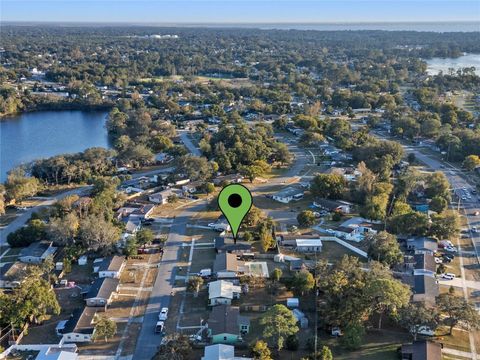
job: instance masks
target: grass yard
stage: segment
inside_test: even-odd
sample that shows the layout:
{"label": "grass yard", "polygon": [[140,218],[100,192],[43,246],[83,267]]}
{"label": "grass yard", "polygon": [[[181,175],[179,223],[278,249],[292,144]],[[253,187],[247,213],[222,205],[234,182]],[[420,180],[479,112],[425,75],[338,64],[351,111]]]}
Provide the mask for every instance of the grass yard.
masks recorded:
{"label": "grass yard", "polygon": [[213,248],[202,249],[204,248],[195,248],[194,250],[191,267],[190,269],[190,273],[198,273],[202,269],[208,268],[212,269],[216,254]]}

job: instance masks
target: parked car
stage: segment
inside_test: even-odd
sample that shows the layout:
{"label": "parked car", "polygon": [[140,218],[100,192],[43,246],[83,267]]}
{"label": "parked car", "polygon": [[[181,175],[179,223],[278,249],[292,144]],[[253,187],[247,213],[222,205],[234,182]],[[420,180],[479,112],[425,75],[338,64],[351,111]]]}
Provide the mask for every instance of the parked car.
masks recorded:
{"label": "parked car", "polygon": [[167,319],[168,313],[168,309],[167,307],[163,307],[160,312],[158,318],[161,321],[165,321]]}
{"label": "parked car", "polygon": [[471,228],[471,232],[476,233],[478,232],[478,230],[476,226],[474,226]]}
{"label": "parked car", "polygon": [[441,258],[437,257],[434,258],[436,264],[441,264],[443,262]]}
{"label": "parked car", "polygon": [[[420,326],[417,330],[417,334],[425,336],[433,336],[435,335],[435,331],[430,328],[431,327],[425,326]],[[412,333],[413,331],[415,329],[412,329]]]}
{"label": "parked car", "polygon": [[155,329],[155,333],[163,333],[164,327],[164,321],[158,321],[156,324]]}
{"label": "parked car", "polygon": [[445,280],[452,280],[456,278],[456,275],[452,273],[445,273],[441,275],[441,278]]}
{"label": "parked car", "polygon": [[453,253],[457,252],[457,249],[456,248],[451,246],[448,246],[444,248],[444,250],[450,252],[455,252]]}

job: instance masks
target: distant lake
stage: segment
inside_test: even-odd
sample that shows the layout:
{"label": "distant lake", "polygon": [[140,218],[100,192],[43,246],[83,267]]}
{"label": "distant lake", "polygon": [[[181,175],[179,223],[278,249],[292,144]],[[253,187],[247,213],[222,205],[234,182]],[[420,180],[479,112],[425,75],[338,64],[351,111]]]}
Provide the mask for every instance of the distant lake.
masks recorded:
{"label": "distant lake", "polygon": [[39,112],[25,113],[17,116],[4,118],[0,122],[0,181],[4,183],[8,171],[21,164],[40,158],[45,158],[60,154],[79,152],[91,147],[109,147],[107,132],[105,124],[107,112],[65,111],[45,111]]}
{"label": "distant lake", "polygon": [[480,76],[480,54],[466,54],[468,55],[461,56],[457,58],[434,58],[426,60],[427,64],[427,72],[431,75],[435,75],[442,71],[447,74],[449,68],[453,68],[456,70],[460,68],[470,67],[474,66],[476,68],[475,73]]}

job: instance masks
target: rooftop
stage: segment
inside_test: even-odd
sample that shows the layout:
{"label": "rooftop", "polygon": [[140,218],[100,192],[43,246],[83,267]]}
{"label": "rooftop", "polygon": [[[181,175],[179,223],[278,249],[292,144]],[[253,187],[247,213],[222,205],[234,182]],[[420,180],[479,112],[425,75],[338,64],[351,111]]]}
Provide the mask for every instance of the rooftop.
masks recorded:
{"label": "rooftop", "polygon": [[99,271],[120,271],[122,267],[124,261],[124,257],[122,256],[115,256],[111,257],[108,257],[103,260],[99,267]]}
{"label": "rooftop", "polygon": [[293,187],[288,187],[281,190],[274,194],[274,196],[279,197],[284,197],[282,198],[294,196],[299,194],[303,194],[304,192],[304,190],[299,188]]}
{"label": "rooftop", "polygon": [[74,311],[70,318],[67,322],[64,329],[63,328],[62,333],[69,333],[74,332],[88,334],[92,334],[94,329],[93,321],[95,316],[97,312],[96,308],[86,306],[82,309],[78,309]]}
{"label": "rooftop", "polygon": [[222,280],[219,280],[208,283],[209,295],[209,299],[217,298],[221,297],[231,299],[233,299],[233,293],[241,293],[241,287],[237,286],[232,283],[228,281]]}
{"label": "rooftop", "polygon": [[19,257],[39,257],[48,256],[47,252],[53,254],[55,250],[56,249],[52,247],[52,242],[42,241],[39,242],[35,242],[31,244],[27,247],[22,249],[20,252]]}
{"label": "rooftop", "polygon": [[239,326],[243,324],[249,325],[249,319],[245,317],[240,316],[239,307],[236,307],[228,305],[220,305],[213,308],[208,321],[208,325],[212,332],[212,334],[220,334],[224,333],[233,334],[239,334],[240,331]]}
{"label": "rooftop", "polygon": [[86,299],[93,298],[101,298],[108,299],[112,293],[116,291],[119,284],[119,280],[114,278],[110,278],[106,277],[106,278],[97,278],[91,286],[90,289],[86,295]]}
{"label": "rooftop", "polygon": [[235,254],[227,253],[219,253],[221,254],[217,254],[215,260],[213,268],[214,272],[228,271],[237,272],[238,270],[239,263]]}

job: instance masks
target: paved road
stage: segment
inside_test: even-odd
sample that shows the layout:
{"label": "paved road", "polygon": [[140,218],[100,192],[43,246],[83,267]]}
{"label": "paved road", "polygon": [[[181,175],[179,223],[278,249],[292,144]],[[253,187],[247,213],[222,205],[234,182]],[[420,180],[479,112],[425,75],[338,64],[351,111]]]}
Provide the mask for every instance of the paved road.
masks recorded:
{"label": "paved road", "polygon": [[180,137],[185,145],[192,155],[197,156],[201,156],[201,153],[199,149],[194,145],[189,136],[187,131],[182,131],[178,133],[180,133]]}
{"label": "paved road", "polygon": [[160,335],[154,333],[155,327],[161,307],[168,307],[171,299],[170,295],[173,290],[175,271],[175,267],[178,259],[180,248],[183,242],[187,241],[186,231],[187,225],[194,214],[204,209],[206,202],[201,201],[186,209],[176,217],[170,228],[170,231],[164,249],[164,253],[160,263],[158,273],[149,300],[145,313],[142,327],[137,342],[133,359],[138,360],[151,359],[160,343],[161,339]]}

